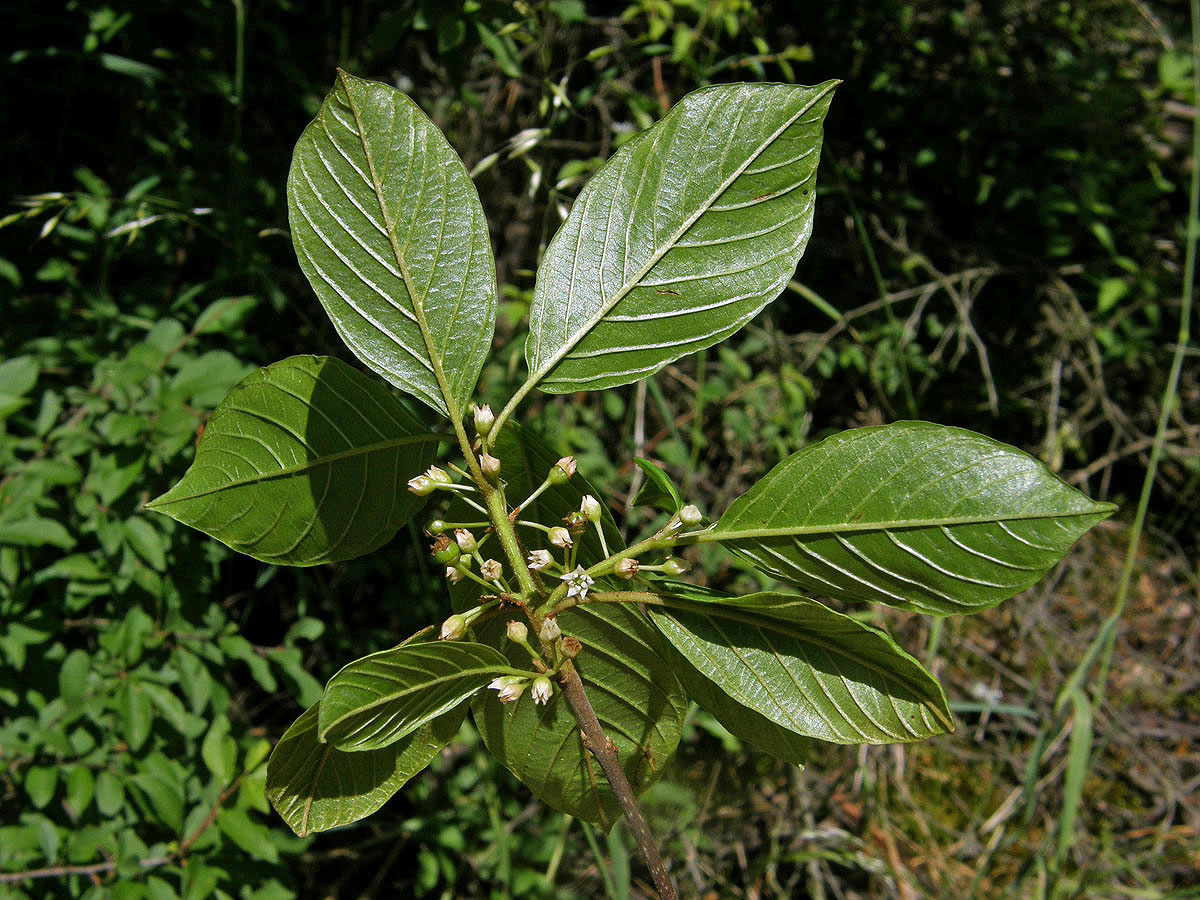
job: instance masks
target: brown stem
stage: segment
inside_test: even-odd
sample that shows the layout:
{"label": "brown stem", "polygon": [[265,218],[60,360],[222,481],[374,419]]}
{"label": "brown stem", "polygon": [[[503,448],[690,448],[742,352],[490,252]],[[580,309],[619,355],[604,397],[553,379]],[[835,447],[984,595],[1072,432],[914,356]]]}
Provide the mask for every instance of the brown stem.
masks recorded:
{"label": "brown stem", "polygon": [[617,798],[618,803],[650,872],[662,900],[677,900],[677,894],[660,855],[632,788],[620,763],[615,746],[606,735],[588,699],[579,675],[572,662],[567,661],[562,668],[561,681],[563,692],[579,724],[585,745],[597,760]]}

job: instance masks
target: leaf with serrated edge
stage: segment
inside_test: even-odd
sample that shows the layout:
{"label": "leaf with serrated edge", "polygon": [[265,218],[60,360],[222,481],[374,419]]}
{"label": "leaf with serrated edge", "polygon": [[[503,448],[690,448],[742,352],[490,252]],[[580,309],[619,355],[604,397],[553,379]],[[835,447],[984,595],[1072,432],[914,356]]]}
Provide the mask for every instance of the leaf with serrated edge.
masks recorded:
{"label": "leaf with serrated edge", "polygon": [[1043,464],[1013,447],[963,429],[922,422],[901,422],[886,426],[857,429],[837,434],[788,457],[731,505],[705,540],[719,540],[772,576],[833,598],[873,602],[939,615],[971,613],[993,606],[1037,582],[1070,548],[1081,535],[1115,511],[1114,505],[1096,502],[1058,479]]}
{"label": "leaf with serrated edge", "polygon": [[710,346],[738,330],[786,288],[811,232],[822,124],[837,81],[813,87],[776,84],[729,84],[704,88],[687,95],[655,126],[621,148],[581,191],[568,218],[549,245],[537,275],[526,348],[531,383],[552,394],[609,387],[637,381],[686,354]]}
{"label": "leaf with serrated edge", "polygon": [[488,230],[476,190],[459,158],[438,129],[409,97],[388,85],[363,80],[339,71],[337,83],[296,145],[287,186],[291,232],[299,263],[343,341],[368,367],[445,415],[448,391],[456,417],[471,394],[492,342],[496,306],[496,276]]}
{"label": "leaf with serrated edge", "polygon": [[385,747],[453,708],[482,689],[510,662],[495,648],[471,642],[434,642],[399,646],[372,654],[344,666],[328,683],[319,706],[319,739],[343,750],[361,752]]}
{"label": "leaf with serrated edge", "polygon": [[410,779],[424,769],[455,735],[465,715],[465,706],[447,713],[384,748],[360,752],[345,752],[317,738],[319,704],[313,704],[289,727],[272,752],[267,764],[266,795],[284,821],[301,837],[358,821],[376,811]]}
{"label": "leaf with serrated edge", "polygon": [[[684,686],[735,735],[758,744],[753,729],[763,718],[797,735],[843,744],[906,742],[920,740],[953,730],[953,720],[938,681],[886,634],[807,598],[763,592],[739,597],[721,597],[678,588],[666,588],[663,606],[648,607],[652,621],[681,658]],[[761,735],[761,747],[771,753],[791,749],[769,730]]]}
{"label": "leaf with serrated edge", "polygon": [[406,489],[406,481],[432,463],[438,440],[382,384],[332,357],[296,356],[255,371],[238,383],[213,413],[198,444],[194,462],[180,482],[146,506],[216,538],[236,550],[267,563],[304,566],[359,557],[384,545],[424,502]]}

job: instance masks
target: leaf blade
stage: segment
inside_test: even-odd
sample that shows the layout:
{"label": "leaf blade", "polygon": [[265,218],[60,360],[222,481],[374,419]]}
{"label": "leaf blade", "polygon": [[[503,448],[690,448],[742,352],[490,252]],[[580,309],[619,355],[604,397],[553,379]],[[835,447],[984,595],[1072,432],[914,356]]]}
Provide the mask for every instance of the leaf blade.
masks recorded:
{"label": "leaf blade", "polygon": [[331,678],[320,703],[317,738],[344,751],[358,752],[382,749],[456,707],[485,687],[496,674],[509,666],[508,660],[491,646],[469,642],[434,642],[407,644],[375,653],[348,664]]}
{"label": "leaf blade", "polygon": [[431,464],[438,440],[380,384],[332,357],[296,356],[255,371],[236,385],[213,413],[200,440],[192,466],[174,487],[145,506],[212,536],[236,550],[268,563],[304,566],[355,558],[380,547],[420,508],[421,500],[405,490],[405,481]]}
{"label": "leaf blade", "polygon": [[[816,163],[821,141],[821,127],[836,81],[810,88],[790,85],[718,85],[690,93],[655,126],[621,148],[581,192],[571,213],[548,248],[535,284],[526,350],[531,382],[552,393],[617,386],[640,379],[687,353],[707,347],[735,332],[784,289],[811,234]],[[632,341],[633,325],[656,328],[653,340]]]}
{"label": "leaf blade", "polygon": [[883,632],[803,597],[768,592],[727,598],[674,586],[664,595],[665,607],[648,606],[652,621],[685,664],[681,677],[690,690],[733,733],[785,759],[793,749],[774,732],[756,735],[753,729],[766,722],[796,735],[843,744],[909,742],[953,731],[953,720],[944,695],[934,677]]}
{"label": "leaf blade", "polygon": [[1039,580],[1084,532],[1113,512],[1113,505],[1097,503],[1055,477],[1039,462],[1016,449],[973,432],[924,422],[899,422],[892,425],[847,431],[805,448],[783,461],[729,507],[707,539],[720,541],[774,577],[838,599],[873,602],[938,615],[970,613],[996,605]]}
{"label": "leaf blade", "polygon": [[376,811],[410,779],[426,767],[455,735],[465,715],[465,708],[450,712],[383,749],[351,753],[320,742],[317,736],[319,704],[313,704],[288,729],[273,750],[267,764],[266,795],[279,814],[299,837],[358,821]]}
{"label": "leaf blade", "polygon": [[471,393],[491,345],[497,297],[496,276],[488,232],[478,194],[461,161],[442,134],[410,98],[389,86],[356,78],[340,71],[337,83],[296,145],[288,180],[289,221],[299,264],[344,342],[371,369],[444,415],[460,413]]}

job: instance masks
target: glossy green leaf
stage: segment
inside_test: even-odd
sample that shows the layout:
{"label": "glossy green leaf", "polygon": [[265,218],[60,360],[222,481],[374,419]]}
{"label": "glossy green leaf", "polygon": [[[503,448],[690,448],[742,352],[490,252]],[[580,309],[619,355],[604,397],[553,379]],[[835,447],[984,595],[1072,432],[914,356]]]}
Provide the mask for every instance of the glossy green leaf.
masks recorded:
{"label": "glossy green leaf", "polygon": [[411,778],[425,768],[456,733],[465,714],[465,708],[448,713],[382,749],[350,753],[318,740],[318,704],[306,710],[284,734],[270,756],[267,766],[266,794],[278,813],[297,835],[304,836],[354,822],[376,811]]}
{"label": "glossy green leaf", "polygon": [[[952,731],[953,720],[940,686],[933,676],[883,632],[806,598],[768,592],[727,598],[670,587],[663,607],[651,606],[648,610],[655,625],[677,652],[681,662],[680,676],[689,692],[735,735],[785,759],[803,752],[803,746],[787,740],[778,730],[841,744],[908,742]],[[763,720],[777,728],[763,728]]]}
{"label": "glossy green leaf", "polygon": [[477,193],[462,162],[441,133],[410,98],[388,85],[362,80],[339,71],[337,83],[296,145],[288,180],[289,219],[298,262],[343,340],[358,358],[393,384],[445,414],[448,400],[458,414],[469,398],[491,345],[496,307],[496,276],[487,227]]}
{"label": "glossy green leaf", "polygon": [[258,370],[241,381],[214,412],[197,447],[195,461],[178,485],[146,506],[211,535],[234,549],[265,562],[302,566],[354,558],[370,552],[388,541],[423,502],[406,489],[406,481],[432,463],[437,439],[381,384],[332,357],[297,356]]}
{"label": "glossy green leaf", "polygon": [[634,505],[650,505],[672,514],[678,511],[683,505],[678,491],[670,477],[664,470],[651,460],[635,457],[634,463],[646,474],[646,480],[634,500]]}
{"label": "glossy green leaf", "polygon": [[369,655],[344,666],[328,683],[319,705],[319,739],[342,750],[359,752],[384,748],[459,705],[479,691],[511,664],[493,647],[470,642],[437,642],[403,645]]}
{"label": "glossy green leaf", "polygon": [[624,145],[581,191],[568,218],[549,245],[537,276],[525,353],[531,381],[552,394],[633,383],[685,354],[710,346],[738,330],[786,288],[811,232],[823,121],[837,81],[813,87],[776,84],[727,84],[704,88],[687,95],[656,126]]}
{"label": "glossy green leaf", "polygon": [[730,506],[710,534],[776,578],[837,599],[875,602],[937,615],[970,613],[993,606],[1037,582],[1084,533],[1115,510],[1114,505],[1095,502],[1057,478],[1039,462],[1019,450],[970,431],[922,422],[902,422],[891,425],[843,432],[791,455]]}
{"label": "glossy green leaf", "polygon": [[[650,623],[638,609],[614,606],[591,606],[569,610],[559,617],[560,628],[583,641],[584,648],[576,663],[586,690],[604,730],[616,743],[623,768],[639,795],[660,778],[678,743],[688,703]],[[479,694],[472,703],[472,713],[487,747],[512,773],[549,806],[607,829],[621,816],[615,797],[596,761],[583,745],[575,719],[558,689],[545,707],[533,703],[528,691],[515,703],[501,704],[493,691]],[[532,432],[510,425],[499,435],[494,453],[503,460],[508,497],[517,503],[538,485],[560,455]],[[523,511],[523,517],[550,523],[579,508],[583,495],[602,496],[578,473],[564,484],[551,487]],[[593,528],[579,537],[579,559],[585,567],[603,558]],[[478,639],[501,646],[506,621],[516,615],[498,617],[478,630]],[[451,589],[456,610],[477,603],[478,588],[471,592],[465,580]],[[603,523],[610,551],[624,546],[606,506],[602,504]],[[530,550],[545,546],[542,532],[518,529]],[[527,666],[528,656],[510,644],[505,647],[512,665]]]}

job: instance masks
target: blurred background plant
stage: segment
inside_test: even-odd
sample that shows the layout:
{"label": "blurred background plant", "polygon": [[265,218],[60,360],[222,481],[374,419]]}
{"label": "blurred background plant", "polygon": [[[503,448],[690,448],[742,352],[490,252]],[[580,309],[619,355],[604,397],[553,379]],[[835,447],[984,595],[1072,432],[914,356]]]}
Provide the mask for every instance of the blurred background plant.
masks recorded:
{"label": "blurred background plant", "polygon": [[[695,86],[724,80],[845,81],[829,121],[815,237],[789,291],[737,338],[624,390],[534,400],[529,417],[562,452],[572,452],[636,530],[642,469],[617,464],[635,454],[657,460],[707,512],[718,512],[762,472],[809,440],[841,427],[915,416],[975,428],[1033,451],[1089,494],[1131,506],[1149,451],[1178,321],[1195,90],[1183,9],[1145,2],[831,3],[804,12],[763,0],[642,0],[614,6],[580,2],[199,0],[190,4],[73,0],[57,7],[11,4],[0,13],[7,44],[0,266],[0,897],[193,898],[648,896],[619,828],[605,837],[542,808],[464,732],[436,766],[369,822],[312,840],[291,838],[262,800],[263,761],[271,743],[345,658],[388,644],[446,608],[413,529],[371,559],[301,571],[261,567],[140,508],[184,471],[208,411],[251,368],[293,353],[339,353],[339,343],[293,261],[281,191],[292,146],[339,67],[406,89],[438,123],[471,168],[492,226],[503,296],[496,355],[480,386],[485,398],[502,401],[515,383],[534,263],[587,177],[617,147]],[[964,725],[956,735],[914,747],[822,750],[804,773],[751,754],[697,709],[675,766],[647,802],[686,896],[841,897],[1190,896],[1200,878],[1200,710],[1195,697],[1200,382],[1184,367],[1149,525],[1104,704],[1092,712],[1090,745],[1052,715],[1055,698],[1106,611],[1127,538],[1120,523],[1098,530],[1046,585],[1000,609],[943,627],[862,610],[936,665]],[[726,590],[756,584],[730,556],[701,558],[700,577]],[[1078,824],[1062,824],[1069,780],[1087,786]]]}

